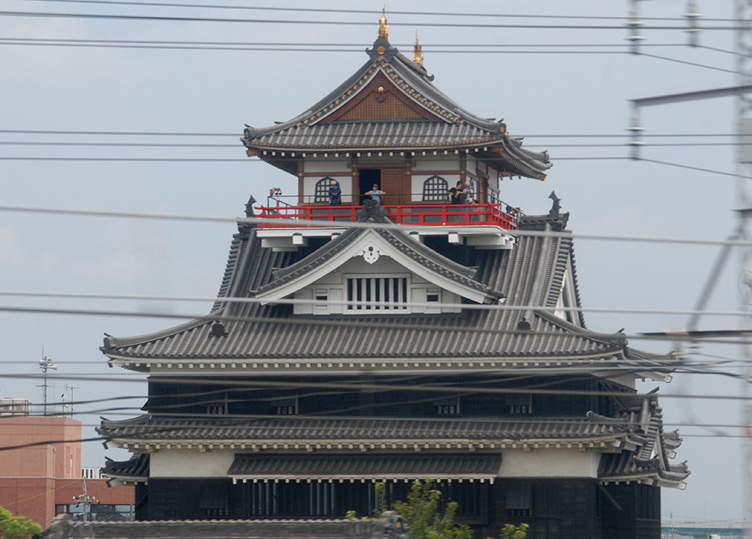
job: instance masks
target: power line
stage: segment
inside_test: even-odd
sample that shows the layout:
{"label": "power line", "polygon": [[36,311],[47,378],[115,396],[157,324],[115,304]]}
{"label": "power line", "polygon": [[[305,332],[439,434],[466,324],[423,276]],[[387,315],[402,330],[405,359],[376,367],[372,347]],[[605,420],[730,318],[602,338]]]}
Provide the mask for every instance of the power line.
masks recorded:
{"label": "power line", "polygon": [[639,55],[651,58],[658,59],[695,67],[699,67],[712,70],[739,75],[739,72],[735,70],[727,69],[709,65],[672,58],[646,53],[640,52]]}
{"label": "power line", "polygon": [[[261,300],[254,298],[231,298],[200,296],[127,295],[37,292],[28,292],[0,290],[0,296],[27,298],[49,298],[95,300],[151,301],[162,302],[168,301],[185,302],[199,302],[233,304],[262,304]],[[510,310],[525,311],[533,309],[538,310],[555,310],[565,312],[580,312],[626,314],[695,315],[699,314],[707,316],[728,316],[737,317],[746,314],[741,311],[721,311],[670,309],[639,309],[584,307],[564,307],[554,308],[535,305],[482,305],[464,304],[463,308],[478,310]],[[300,299],[283,299],[275,300],[275,303],[292,305],[311,304],[321,303],[314,300]],[[345,301],[327,301],[333,305],[345,305],[354,303]],[[411,306],[423,306],[412,302]],[[432,306],[443,306],[434,302]]]}
{"label": "power line", "polygon": [[[19,129],[0,129],[0,133],[13,134],[38,134],[80,136],[92,135],[97,136],[165,136],[188,137],[234,137],[237,141],[242,133],[240,131],[224,133],[212,132],[172,132],[150,131],[94,131],[72,130],[41,130]],[[523,133],[514,135],[512,138],[630,138],[631,134],[589,133],[557,133],[545,134]],[[642,133],[641,138],[661,137],[691,138],[704,137],[737,137],[738,133]]]}
{"label": "power line", "polygon": [[[197,215],[189,215],[135,212],[123,212],[99,210],[68,209],[37,207],[13,206],[0,206],[0,212],[41,213],[77,216],[126,218],[204,222],[244,224],[274,224],[279,225],[282,221],[278,218],[203,216]],[[744,247],[752,247],[752,240],[733,239],[717,240],[707,240],[695,238],[669,238],[653,236],[630,236],[547,231],[542,231],[518,229],[512,232],[517,236],[542,237],[588,240],[635,242],[712,246],[721,246],[726,245]],[[396,226],[392,224],[386,224],[355,222],[339,222],[335,223],[338,228],[380,229]],[[317,225],[331,227],[332,223],[328,221],[306,220],[294,221],[309,226]],[[428,226],[421,226],[398,225],[417,231],[424,229],[429,231],[435,228]]]}
{"label": "power line", "polygon": [[[0,145],[9,146],[25,146],[100,147],[128,147],[151,148],[217,148],[238,150],[243,146],[238,143],[231,144],[207,143],[169,143],[147,142],[92,142],[40,141],[0,141]],[[752,142],[675,142],[657,143],[644,143],[640,145],[641,148],[664,147],[674,147],[678,148],[689,147],[743,147],[752,146]],[[557,148],[631,148],[632,144],[628,142],[622,143],[572,143],[530,144],[525,147],[529,149],[538,148],[546,149]],[[404,135],[404,139],[421,137],[422,138],[434,138],[439,136]]]}
{"label": "power line", "polygon": [[[0,11],[0,16],[28,18],[54,18],[77,19],[168,22],[193,22],[248,24],[281,24],[331,26],[374,26],[374,21],[311,20],[281,19],[262,19],[207,17],[141,15],[84,13]],[[512,29],[573,30],[611,30],[624,31],[625,27],[621,25],[549,24],[471,23],[448,23],[419,21],[417,22],[390,22],[390,26],[407,26],[411,27],[493,29]],[[687,27],[683,25],[641,25],[640,30],[687,31]],[[736,31],[746,29],[746,26],[721,26],[703,25],[702,31]]]}
{"label": "power line", "polygon": [[[52,157],[46,156],[40,157],[0,156],[0,161],[12,161],[23,162],[27,161],[40,162],[144,162],[201,163],[228,162],[245,163],[257,163],[264,162],[260,159],[238,158],[180,158],[128,157]],[[752,180],[752,177],[726,172],[680,164],[643,158],[638,158],[642,161],[694,170],[719,175]],[[625,156],[560,156],[553,159],[557,161],[597,161],[620,160],[635,160],[631,157]],[[344,151],[341,153],[352,153],[377,152],[382,150],[371,149],[367,150],[353,150],[349,152]]]}
{"label": "power line", "polygon": [[[299,12],[379,15],[378,10],[337,9],[333,8],[293,8],[285,7],[200,4],[113,0],[25,0],[25,1],[90,4],[159,7],[244,10]],[[631,20],[626,16],[566,15],[513,14],[505,13],[447,12],[390,10],[389,15],[432,16],[502,18],[581,19],[596,20]],[[640,20],[664,21],[675,21],[686,22],[686,17],[641,17]],[[739,22],[739,19],[731,18],[702,18],[706,22]]]}

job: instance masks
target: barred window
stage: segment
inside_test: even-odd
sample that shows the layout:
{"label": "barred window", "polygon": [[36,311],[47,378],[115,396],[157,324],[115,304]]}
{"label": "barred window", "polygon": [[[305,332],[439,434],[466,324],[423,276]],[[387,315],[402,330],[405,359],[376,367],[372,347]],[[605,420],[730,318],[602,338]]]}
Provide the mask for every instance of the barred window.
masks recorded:
{"label": "barred window", "polygon": [[330,201],[329,193],[329,189],[332,182],[337,184],[339,187],[339,183],[331,177],[325,177],[317,182],[315,186],[315,190],[314,201],[316,203],[322,202],[327,203]]}
{"label": "barred window", "polygon": [[434,175],[423,182],[423,190],[422,201],[447,201],[449,197],[448,192],[448,182],[440,176]]}
{"label": "barred window", "polygon": [[375,310],[392,310],[403,311],[408,308],[408,289],[406,277],[357,277],[355,278],[347,278],[346,282],[347,294],[347,301],[353,303],[348,303],[347,308],[348,312]]}

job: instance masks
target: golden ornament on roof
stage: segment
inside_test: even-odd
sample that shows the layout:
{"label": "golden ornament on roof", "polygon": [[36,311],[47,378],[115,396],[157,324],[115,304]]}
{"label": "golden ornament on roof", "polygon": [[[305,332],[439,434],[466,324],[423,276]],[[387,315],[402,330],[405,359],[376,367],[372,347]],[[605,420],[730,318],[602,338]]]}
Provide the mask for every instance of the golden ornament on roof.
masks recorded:
{"label": "golden ornament on roof", "polygon": [[379,21],[378,34],[378,38],[384,39],[388,39],[388,29],[387,20],[385,14],[385,7],[382,11],[382,16]]}
{"label": "golden ornament on roof", "polygon": [[422,47],[419,41],[419,37],[416,31],[416,38],[414,48],[413,57],[413,61],[417,64],[423,66],[423,56]]}

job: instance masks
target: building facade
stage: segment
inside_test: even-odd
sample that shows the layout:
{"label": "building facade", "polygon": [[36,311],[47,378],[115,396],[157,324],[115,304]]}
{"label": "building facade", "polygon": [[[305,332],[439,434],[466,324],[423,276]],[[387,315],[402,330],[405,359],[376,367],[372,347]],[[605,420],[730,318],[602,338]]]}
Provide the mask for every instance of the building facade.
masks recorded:
{"label": "building facade", "polygon": [[[432,478],[448,499],[459,502],[459,520],[473,526],[479,537],[496,536],[503,523],[530,523],[529,538],[660,537],[660,488],[683,488],[687,465],[671,463],[681,439],[676,432],[664,432],[657,395],[636,392],[636,379],[669,380],[676,359],[633,350],[623,334],[601,334],[587,329],[581,309],[572,238],[556,195],[548,215],[530,216],[499,200],[499,182],[514,176],[543,180],[551,164],[546,153],[526,150],[502,122],[480,118],[455,103],[434,86],[417,45],[412,61],[390,45],[384,16],[367,62],[354,74],[297,118],[266,128],[246,127],[242,139],[248,154],[298,177],[299,192],[289,201],[273,190],[266,205],[247,204],[248,219],[239,221],[215,307],[206,317],[148,335],[124,338],[106,337],[102,350],[112,366],[149,373],[149,395],[144,415],[125,421],[104,420],[98,430],[110,446],[129,449],[135,456],[128,462],[109,462],[105,471],[114,481],[137,486],[137,519],[212,519],[341,518],[348,510],[367,516],[376,506],[374,483],[384,483],[387,501],[404,500],[411,481]],[[452,203],[455,185],[463,194]]]}
{"label": "building facade", "polygon": [[98,500],[88,507],[91,518],[130,518],[134,501],[134,487],[108,487],[106,478],[86,479],[85,487],[81,461],[81,422],[67,417],[27,415],[31,407],[29,402],[22,403],[17,399],[4,399],[5,407],[0,419],[0,447],[4,448],[0,457],[0,505],[16,515],[26,516],[46,528],[57,513],[69,513],[81,519],[84,506],[73,499],[82,496],[85,489],[89,498]]}

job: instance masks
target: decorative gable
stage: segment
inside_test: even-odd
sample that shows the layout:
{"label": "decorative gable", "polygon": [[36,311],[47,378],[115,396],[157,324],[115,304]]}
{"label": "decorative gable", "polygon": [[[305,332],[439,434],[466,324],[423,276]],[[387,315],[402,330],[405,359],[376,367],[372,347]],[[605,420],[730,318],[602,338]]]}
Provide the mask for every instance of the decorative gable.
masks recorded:
{"label": "decorative gable", "polygon": [[409,98],[398,88],[379,70],[367,85],[341,107],[318,122],[324,124],[338,121],[369,120],[428,120],[434,122],[444,121]]}
{"label": "decorative gable", "polygon": [[498,300],[500,295],[474,279],[475,269],[459,265],[433,251],[401,232],[389,230],[358,230],[352,229],[299,262],[276,275],[274,280],[256,291],[256,297],[266,303],[273,303],[284,298],[292,297],[302,301],[295,304],[295,312],[302,314],[357,314],[376,311],[410,313],[423,312],[458,312],[463,298],[476,303],[490,303]]}

